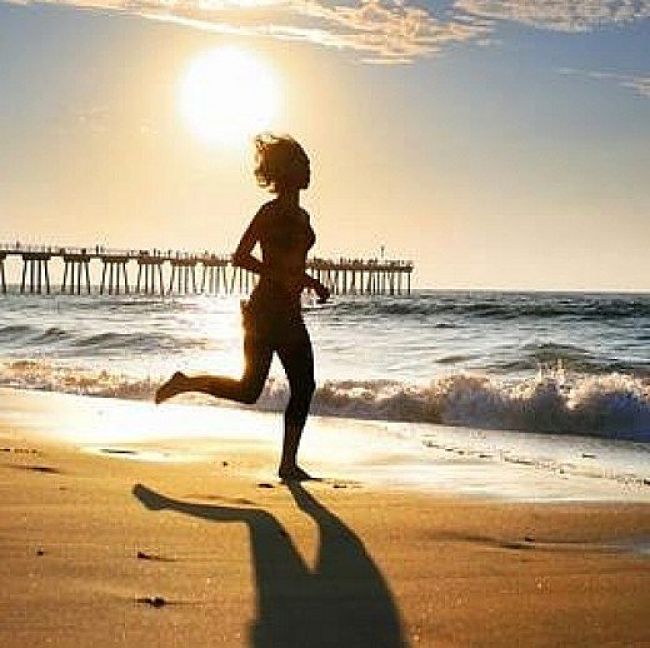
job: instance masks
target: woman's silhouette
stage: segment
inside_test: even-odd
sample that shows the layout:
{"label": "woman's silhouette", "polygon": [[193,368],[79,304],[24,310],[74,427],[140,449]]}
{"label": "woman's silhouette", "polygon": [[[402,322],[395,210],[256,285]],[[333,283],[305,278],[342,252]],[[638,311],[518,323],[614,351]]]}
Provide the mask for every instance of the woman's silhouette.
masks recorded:
{"label": "woman's silhouette", "polygon": [[[248,302],[243,306],[245,370],[240,380],[220,376],[204,375],[189,377],[178,371],[155,393],[156,404],[183,392],[203,392],[214,396],[251,404],[258,399],[268,375],[273,353],[277,352],[289,381],[291,394],[284,416],[284,440],[278,475],[285,480],[309,479],[309,475],[297,465],[296,456],[315,385],[312,346],[302,317],[300,295],[305,287],[314,290],[322,303],[329,298],[329,290],[305,272],[307,251],[314,245],[315,237],[309,221],[309,214],[300,207],[300,191],[306,189],[310,182],[310,161],[302,147],[292,137],[264,134],[255,137],[256,157],[255,175],[260,186],[267,188],[277,197],[261,207],[244,233],[233,257],[235,266],[260,274],[260,279]],[[251,254],[258,242],[263,256],[261,262]]]}

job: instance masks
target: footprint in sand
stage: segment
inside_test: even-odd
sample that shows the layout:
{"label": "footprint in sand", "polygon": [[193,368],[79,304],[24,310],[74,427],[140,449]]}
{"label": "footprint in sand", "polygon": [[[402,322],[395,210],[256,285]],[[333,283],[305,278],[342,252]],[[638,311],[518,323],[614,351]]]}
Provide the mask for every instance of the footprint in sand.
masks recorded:
{"label": "footprint in sand", "polygon": [[49,466],[37,465],[16,465],[10,464],[10,467],[14,469],[30,471],[47,474],[62,474],[60,470]]}
{"label": "footprint in sand", "polygon": [[136,555],[137,559],[142,560],[148,561],[165,562],[175,562],[175,559],[162,556],[153,553],[149,553],[139,550]]}
{"label": "footprint in sand", "polygon": [[136,602],[150,605],[151,607],[158,608],[162,608],[169,603],[161,596],[157,596],[140,597],[136,599]]}

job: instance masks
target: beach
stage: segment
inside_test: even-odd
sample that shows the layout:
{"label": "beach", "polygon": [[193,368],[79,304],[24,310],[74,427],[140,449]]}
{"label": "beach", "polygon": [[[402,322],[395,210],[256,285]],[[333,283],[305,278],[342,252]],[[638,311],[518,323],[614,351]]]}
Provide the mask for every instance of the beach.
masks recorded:
{"label": "beach", "polygon": [[[342,422],[323,419],[308,427],[305,452],[307,466],[327,479],[286,487],[275,476],[279,437],[277,415],[184,405],[155,408],[149,404],[2,389],[0,420],[0,457],[2,582],[0,634],[2,645],[293,646],[642,645],[650,641],[646,614],[650,600],[650,506],[642,487],[617,497],[549,498],[539,500],[523,491],[517,497],[469,496],[452,487],[418,487],[386,478],[380,464],[392,461],[408,470],[409,462],[370,445],[350,443],[348,466],[337,459],[342,447],[314,462],[309,436],[322,438],[330,430],[334,441]],[[217,431],[201,441],[201,422],[192,433],[193,412],[201,410]],[[610,490],[623,487],[617,480],[591,480],[609,483]],[[538,473],[534,465],[516,465],[515,469]],[[370,430],[354,430],[357,440]],[[159,429],[164,417],[169,428]]]}
{"label": "beach", "polygon": [[650,647],[650,113],[650,1],[401,0],[177,2],[169,1],[0,0],[0,558],[0,648],[461,648]]}

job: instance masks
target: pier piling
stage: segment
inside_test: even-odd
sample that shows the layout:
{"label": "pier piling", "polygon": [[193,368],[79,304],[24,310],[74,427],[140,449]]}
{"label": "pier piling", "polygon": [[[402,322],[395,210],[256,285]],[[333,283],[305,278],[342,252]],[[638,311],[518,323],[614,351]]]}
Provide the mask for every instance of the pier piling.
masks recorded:
{"label": "pier piling", "polygon": [[138,267],[138,272],[136,284],[136,292],[150,295],[154,295],[158,292],[162,297],[165,293],[162,266],[166,259],[157,255],[150,255],[142,251],[137,259]]}
{"label": "pier piling", "polygon": [[102,275],[100,289],[100,295],[106,292],[110,295],[114,294],[119,295],[123,289],[125,294],[130,294],[130,289],[126,264],[128,263],[130,257],[122,255],[103,255],[99,257],[103,264]]}
{"label": "pier piling", "polygon": [[171,273],[169,287],[169,293],[174,292],[174,283],[176,279],[176,290],[178,294],[184,294],[197,293],[196,272],[197,259],[193,257],[181,258],[171,259]]}
{"label": "pier piling", "polygon": [[0,289],[3,294],[6,294],[7,290],[6,283],[5,268],[4,264],[6,256],[6,253],[0,253]]}
{"label": "pier piling", "polygon": [[46,293],[50,295],[50,286],[48,264],[51,257],[50,253],[36,252],[22,253],[23,267],[20,292],[23,293],[27,292],[27,282],[29,282],[29,294],[42,294],[44,287]]}
{"label": "pier piling", "polygon": [[64,273],[61,288],[61,294],[81,294],[82,290],[82,274],[85,281],[85,287],[87,295],[91,293],[90,271],[89,270],[90,256],[82,251],[81,253],[63,254],[64,268]]}
{"label": "pier piling", "polygon": [[216,295],[220,293],[222,284],[225,290],[227,284],[226,269],[229,263],[229,259],[224,257],[219,257],[215,255],[205,256],[201,261],[203,266],[201,281],[200,292],[211,295]]}

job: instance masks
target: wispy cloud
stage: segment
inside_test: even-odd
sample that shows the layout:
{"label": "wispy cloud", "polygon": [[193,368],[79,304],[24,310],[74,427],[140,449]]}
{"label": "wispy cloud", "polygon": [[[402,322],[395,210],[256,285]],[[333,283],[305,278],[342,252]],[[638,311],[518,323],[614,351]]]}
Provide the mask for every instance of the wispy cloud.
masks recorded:
{"label": "wispy cloud", "polygon": [[591,79],[612,81],[623,87],[631,89],[637,94],[642,97],[650,98],[650,76],[622,74],[609,72],[580,70],[569,68],[562,68],[558,71],[562,74],[581,77]]}
{"label": "wispy cloud", "polygon": [[356,52],[363,60],[373,63],[409,63],[417,58],[428,57],[453,44],[471,41],[481,42],[490,30],[490,22],[480,17],[455,16],[448,13],[435,14],[432,9],[410,4],[405,0],[362,0],[348,4],[326,0],[43,0],[36,2],[29,0],[4,0],[21,4],[50,4],[132,14],[218,33],[273,37],[279,39],[310,42],[326,47]]}
{"label": "wispy cloud", "polygon": [[491,42],[497,21],[513,21],[537,28],[568,32],[584,32],[609,24],[622,24],[650,17],[650,0],[447,0],[433,8],[431,0],[0,0],[21,5],[61,5],[105,12],[125,13],[217,33],[307,42],[324,47],[353,52],[364,62],[378,64],[406,64],[420,58],[430,57],[455,44],[470,43],[481,45]]}
{"label": "wispy cloud", "polygon": [[518,22],[538,28],[568,32],[580,32],[589,31],[605,25],[627,23],[650,16],[650,0],[455,0],[455,8],[475,16]]}
{"label": "wispy cloud", "polygon": [[[465,13],[470,16],[493,20],[514,22],[540,29],[572,33],[582,33],[592,31],[610,25],[622,25],[645,19],[650,18],[650,0],[454,0],[454,8],[456,12]],[[563,68],[558,71],[566,75],[580,76],[584,78],[607,80],[634,91],[639,96],[650,97],[650,76],[634,75],[611,72],[577,70],[572,68]]]}

